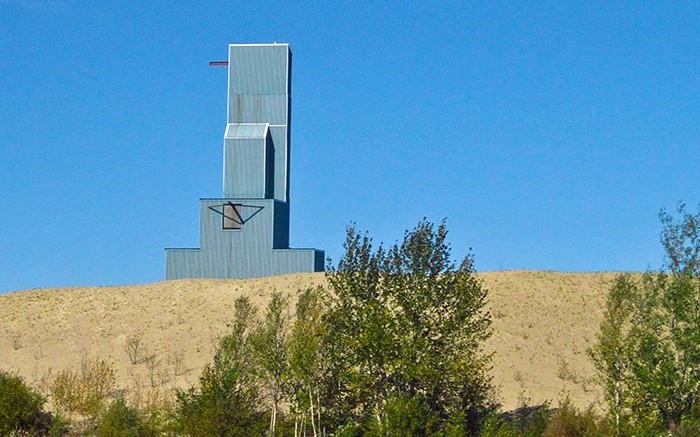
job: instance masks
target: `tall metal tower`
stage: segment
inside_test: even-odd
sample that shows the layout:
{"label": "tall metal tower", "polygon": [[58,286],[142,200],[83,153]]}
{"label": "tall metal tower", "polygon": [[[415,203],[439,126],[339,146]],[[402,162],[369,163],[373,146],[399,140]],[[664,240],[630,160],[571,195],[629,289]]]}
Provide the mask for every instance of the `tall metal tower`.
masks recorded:
{"label": "tall metal tower", "polygon": [[291,109],[290,100],[291,53],[288,44],[262,44],[229,45],[227,123],[224,136],[223,197],[200,199],[200,249],[166,249],[166,279],[205,277],[216,278],[237,278],[260,277],[287,273],[323,271],[325,252],[314,249],[289,249],[289,124]]}

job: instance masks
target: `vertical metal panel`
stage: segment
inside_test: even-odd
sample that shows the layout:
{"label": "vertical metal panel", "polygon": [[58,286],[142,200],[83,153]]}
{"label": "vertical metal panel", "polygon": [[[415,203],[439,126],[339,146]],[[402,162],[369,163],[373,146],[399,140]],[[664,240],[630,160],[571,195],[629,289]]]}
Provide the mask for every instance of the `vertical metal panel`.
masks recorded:
{"label": "vertical metal panel", "polygon": [[235,93],[230,95],[228,103],[229,107],[229,123],[268,123],[276,125],[287,125],[288,119],[288,95],[250,95]]}
{"label": "vertical metal panel", "polygon": [[265,138],[260,139],[245,139],[225,140],[224,165],[224,196],[234,198],[265,198],[267,185],[265,179],[267,174],[266,170],[266,147],[268,143]]}
{"label": "vertical metal panel", "polygon": [[285,43],[275,45],[245,46],[229,45],[229,67],[231,71],[229,87],[241,94],[288,94],[287,84],[289,48]]}
{"label": "vertical metal panel", "polygon": [[288,170],[289,160],[288,131],[286,127],[270,126],[270,133],[274,149],[274,198],[281,201],[288,201],[288,191],[289,175]]}

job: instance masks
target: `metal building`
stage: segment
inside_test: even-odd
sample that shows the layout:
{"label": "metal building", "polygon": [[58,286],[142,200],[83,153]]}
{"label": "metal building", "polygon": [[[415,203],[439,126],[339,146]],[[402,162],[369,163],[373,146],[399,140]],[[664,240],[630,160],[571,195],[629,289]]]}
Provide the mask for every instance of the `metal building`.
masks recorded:
{"label": "metal building", "polygon": [[206,277],[211,278],[238,278],[261,277],[287,273],[324,271],[324,251],[312,249],[289,249],[289,143],[291,54],[288,44],[229,45],[227,123],[224,136],[223,173],[223,198],[200,199],[200,249],[166,249],[166,279]]}

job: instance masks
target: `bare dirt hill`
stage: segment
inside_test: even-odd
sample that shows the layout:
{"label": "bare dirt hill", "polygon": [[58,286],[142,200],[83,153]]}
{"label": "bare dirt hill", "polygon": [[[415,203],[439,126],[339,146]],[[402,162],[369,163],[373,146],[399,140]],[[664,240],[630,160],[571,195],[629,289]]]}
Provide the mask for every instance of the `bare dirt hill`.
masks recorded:
{"label": "bare dirt hill", "polygon": [[[170,390],[195,384],[203,366],[211,360],[216,345],[231,319],[234,300],[244,293],[262,310],[272,290],[293,294],[300,289],[325,282],[323,274],[295,274],[268,278],[241,280],[190,280],[168,281],[147,285],[29,290],[0,295],[0,369],[15,371],[37,387],[45,389],[46,383],[58,371],[69,368],[78,369],[83,358],[98,357],[112,363],[116,372],[118,385],[127,391],[153,383]],[[605,295],[616,273],[563,273],[539,271],[503,271],[478,273],[489,293],[494,332],[486,348],[494,353],[493,374],[504,409],[512,409],[524,401],[535,404],[548,400],[555,402],[567,393],[577,405],[586,406],[600,398],[599,391],[592,381],[593,369],[586,351],[592,345],[602,314]],[[124,348],[128,338],[141,338],[144,346],[143,357],[152,356],[153,360],[132,364]]]}

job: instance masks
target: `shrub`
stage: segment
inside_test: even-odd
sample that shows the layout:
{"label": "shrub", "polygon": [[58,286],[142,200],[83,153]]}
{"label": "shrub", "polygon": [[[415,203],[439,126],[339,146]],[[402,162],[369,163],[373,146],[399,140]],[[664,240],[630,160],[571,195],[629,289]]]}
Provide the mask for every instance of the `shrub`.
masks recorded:
{"label": "shrub", "polygon": [[41,434],[47,430],[51,422],[49,414],[42,411],[45,400],[41,395],[26,385],[21,377],[0,370],[0,435],[9,435],[13,432],[22,431],[32,434]]}
{"label": "shrub", "polygon": [[384,420],[379,425],[374,421],[370,422],[370,431],[368,434],[372,436],[387,436],[406,437],[417,436],[444,435],[438,431],[440,425],[438,415],[431,410],[424,398],[417,396],[413,397],[403,396],[398,396],[389,399],[384,409]]}
{"label": "shrub", "polygon": [[551,417],[542,437],[596,437],[604,435],[610,435],[610,430],[606,430],[604,425],[595,414],[590,407],[584,411],[581,411],[573,405],[567,396],[562,402],[560,406]]}
{"label": "shrub", "polygon": [[144,358],[145,350],[143,339],[143,335],[140,331],[136,333],[131,335],[126,338],[125,344],[124,348],[126,353],[130,360],[131,364],[137,364],[141,362]]}
{"label": "shrub", "polygon": [[139,413],[135,408],[129,407],[122,398],[116,398],[104,411],[100,417],[96,427],[95,436],[100,437],[140,437],[148,435],[145,428]]}
{"label": "shrub", "polygon": [[479,435],[481,437],[541,437],[548,425],[551,415],[551,411],[548,403],[536,406],[529,406],[525,405],[513,411],[499,414],[493,413],[485,422]]}
{"label": "shrub", "polygon": [[102,408],[105,400],[116,387],[116,379],[112,367],[104,361],[96,358],[90,359],[86,358],[82,360],[80,372],[68,369],[58,373],[51,386],[51,393],[53,401],[60,410],[69,413],[77,413],[94,418],[98,415]]}

